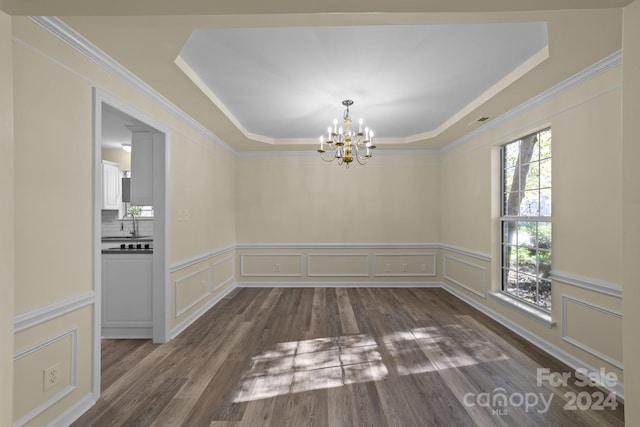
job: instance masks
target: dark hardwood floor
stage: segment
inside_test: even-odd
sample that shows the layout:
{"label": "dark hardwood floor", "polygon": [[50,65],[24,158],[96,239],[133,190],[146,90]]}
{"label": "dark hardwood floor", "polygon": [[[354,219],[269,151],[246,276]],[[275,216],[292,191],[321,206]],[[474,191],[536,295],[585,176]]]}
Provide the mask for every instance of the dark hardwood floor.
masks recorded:
{"label": "dark hardwood floor", "polygon": [[[602,411],[595,403],[608,392],[577,384],[574,371],[442,289],[318,288],[296,289],[247,289],[236,289],[169,344],[157,345],[145,340],[104,340],[102,348],[102,398],[74,426],[334,426],[624,426],[623,405],[603,400]],[[552,373],[572,373],[567,386],[555,386],[549,380],[537,385],[537,368],[547,368]],[[583,396],[572,403],[573,396]]]}

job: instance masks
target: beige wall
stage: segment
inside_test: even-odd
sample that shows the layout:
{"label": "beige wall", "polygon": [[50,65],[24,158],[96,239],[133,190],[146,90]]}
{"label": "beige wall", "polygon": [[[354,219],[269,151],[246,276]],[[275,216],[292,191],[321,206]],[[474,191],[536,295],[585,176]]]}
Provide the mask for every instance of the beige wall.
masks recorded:
{"label": "beige wall", "polygon": [[2,12],[0,12],[0,70],[0,198],[2,202],[0,206],[0,268],[2,276],[0,284],[0,426],[10,426],[12,421],[13,371],[13,349],[14,275],[14,204],[13,169],[14,151],[13,120],[13,69],[11,31],[11,18]]}
{"label": "beige wall", "polygon": [[[94,339],[92,324],[92,115],[92,90],[95,86],[169,129],[169,218],[171,283],[180,278],[186,261],[233,245],[235,228],[235,160],[233,155],[155,101],[104,70],[26,18],[12,18],[15,104],[15,228],[21,234],[15,243],[15,314],[28,317],[35,310],[45,307],[54,311],[73,306],[73,301],[82,300],[81,308],[71,308],[69,313],[29,325],[14,334],[16,383],[13,389],[16,403],[13,416],[16,421],[52,397],[58,400],[26,425],[42,425],[68,415],[65,411],[78,404],[85,408],[91,401],[91,350]],[[42,371],[57,362],[61,362],[63,379],[59,389],[43,392]],[[229,284],[214,281],[230,268],[221,264],[212,283],[213,293],[199,305],[210,304]],[[77,374],[76,388],[68,395],[60,394],[71,379],[71,371]],[[177,209],[189,209],[189,221],[178,221]],[[0,45],[2,57],[11,57],[4,45]],[[2,21],[2,31],[9,33],[9,27]],[[3,77],[6,72],[3,61],[0,71]],[[8,37],[0,40],[6,44],[12,40]],[[76,161],[69,167],[69,157]]]}
{"label": "beige wall", "polygon": [[439,167],[436,155],[424,154],[404,155],[378,152],[365,167],[355,163],[348,169],[335,163],[323,163],[311,148],[310,155],[292,155],[273,157],[258,155],[238,158],[237,184],[237,240],[239,245],[236,262],[237,281],[244,284],[276,283],[281,284],[358,282],[385,285],[438,283],[440,279],[437,260],[440,237],[440,194]]}
{"label": "beige wall", "polygon": [[[170,196],[172,201],[171,254],[170,297],[170,321],[171,335],[174,336],[231,289],[235,281],[234,268],[235,221],[236,213],[235,207],[236,167],[234,155],[217,146],[213,146],[204,139],[190,139],[182,134],[175,134],[172,140],[170,150],[171,168]],[[178,209],[181,213],[182,220],[178,220]]]}
{"label": "beige wall", "polygon": [[[640,286],[637,267],[640,256],[640,223],[640,169],[637,164],[640,154],[637,122],[640,111],[640,41],[640,1],[636,0],[624,10],[623,51],[623,126],[622,153],[623,179],[622,183],[623,199],[623,270],[624,298],[623,302],[624,318],[623,328],[625,372],[624,378],[627,402],[638,402],[640,398],[640,365],[638,364],[640,352],[640,340],[638,340],[638,326],[640,322]],[[640,408],[636,405],[630,404],[625,407],[625,421],[627,425],[640,425]]]}
{"label": "beige wall", "polygon": [[401,156],[397,155],[375,155],[367,166],[353,165],[348,170],[333,163],[323,163],[316,155],[300,157],[258,157],[238,158],[237,213],[237,243],[435,243],[440,241],[438,200],[440,196],[439,167],[434,156],[424,155]]}
{"label": "beige wall", "polygon": [[[618,65],[527,109],[520,114],[496,126],[489,123],[488,130],[464,144],[443,154],[441,167],[442,203],[442,240],[444,244],[479,252],[486,255],[486,259],[466,258],[444,251],[443,258],[458,258],[443,265],[445,283],[460,294],[500,315],[575,358],[597,369],[602,367],[617,374],[622,379],[620,366],[622,361],[622,302],[620,298],[580,288],[559,280],[554,280],[552,318],[557,326],[550,328],[497,301],[490,292],[500,290],[499,215],[500,198],[498,146],[550,125],[553,135],[552,157],[553,179],[553,271],[565,275],[576,276],[587,282],[621,286],[622,249],[621,149],[620,121],[621,113],[621,66]],[[600,333],[584,334],[586,324],[592,330]]]}
{"label": "beige wall", "polygon": [[[172,135],[170,146],[170,164],[171,174],[170,187],[171,211],[169,215],[171,219],[171,263],[177,263],[213,250],[229,247],[235,243],[235,217],[236,213],[235,190],[235,159],[233,155],[199,135],[190,137],[181,132]],[[178,210],[189,210],[188,219],[184,215],[182,221],[178,221]]]}
{"label": "beige wall", "polygon": [[[620,136],[621,67],[617,67],[572,88],[440,156],[428,155],[379,155],[367,167],[353,166],[349,170],[320,162],[315,156],[269,157],[236,157],[155,103],[22,17],[13,19],[14,44],[10,46],[10,19],[0,14],[0,56],[14,59],[15,123],[15,227],[21,234],[15,245],[15,312],[19,314],[91,292],[91,89],[94,84],[170,128],[170,259],[171,329],[178,330],[232,287],[243,254],[253,255],[246,273],[266,274],[276,265],[295,274],[301,258],[309,281],[330,270],[346,281],[367,279],[350,274],[371,274],[388,264],[394,279],[382,276],[378,280],[437,280],[588,364],[622,374],[618,368],[562,339],[560,323],[552,329],[492,300],[487,292],[497,289],[497,146],[529,132],[551,124],[554,134],[554,266],[562,272],[626,287],[638,280],[631,267],[639,255],[635,247],[638,211],[635,130],[631,128],[638,110],[638,58],[636,45],[625,49],[624,145]],[[90,382],[91,306],[80,309],[15,334],[15,352],[26,353],[20,360],[15,399],[34,405],[46,398],[34,374],[67,355],[69,339],[64,332],[77,329],[78,389],[31,422],[34,426],[52,420],[88,393]],[[554,281],[554,321],[562,322],[562,302],[567,300],[568,334],[613,360],[622,357],[621,299]],[[348,249],[358,263],[348,265],[326,264],[332,253],[302,248],[315,244],[370,244],[366,250]],[[427,264],[429,249],[380,249],[372,246],[441,243],[449,247],[431,251],[437,256],[436,275],[422,279],[415,265]],[[11,125],[1,127],[2,173],[11,170]],[[638,1],[625,10],[626,38],[637,41]],[[2,268],[12,293],[12,246],[2,247]],[[236,244],[299,245],[290,250],[229,249]],[[608,328],[593,336],[576,326],[591,321],[596,314]],[[627,362],[640,352],[632,329],[627,327],[625,353]],[[4,61],[0,67],[1,91],[11,90],[11,68]],[[629,397],[637,393],[638,375],[631,367],[626,388]],[[638,296],[633,289],[625,293],[625,312],[633,313]],[[623,233],[619,225],[624,213],[625,229],[634,233],[625,240],[625,265],[621,264]],[[2,222],[3,242],[11,242],[12,220]],[[13,191],[9,181],[2,180],[1,194],[11,199]],[[2,305],[2,316],[11,316],[14,307]],[[620,191],[621,166],[628,184]],[[59,336],[55,346],[37,346]],[[78,164],[68,168],[69,151]],[[15,418],[30,409],[19,405]],[[4,96],[0,109],[12,109]],[[405,258],[409,275],[402,276],[402,266]],[[591,190],[599,194],[596,200],[589,198]]]}
{"label": "beige wall", "polygon": [[102,160],[110,161],[118,164],[121,171],[125,170],[130,171],[131,169],[131,153],[126,152],[121,149],[102,149],[101,154],[102,156]]}

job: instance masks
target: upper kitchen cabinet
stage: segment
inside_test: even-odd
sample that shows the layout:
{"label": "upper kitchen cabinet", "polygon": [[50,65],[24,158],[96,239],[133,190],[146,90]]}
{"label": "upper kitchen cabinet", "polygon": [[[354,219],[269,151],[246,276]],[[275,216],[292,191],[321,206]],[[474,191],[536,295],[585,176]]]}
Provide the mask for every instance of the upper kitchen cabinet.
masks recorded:
{"label": "upper kitchen cabinet", "polygon": [[138,206],[153,206],[153,134],[150,132],[132,132],[131,169],[131,185],[130,190],[131,204]]}
{"label": "upper kitchen cabinet", "polygon": [[119,199],[120,183],[119,164],[107,161],[102,161],[102,209],[109,210],[119,210]]}

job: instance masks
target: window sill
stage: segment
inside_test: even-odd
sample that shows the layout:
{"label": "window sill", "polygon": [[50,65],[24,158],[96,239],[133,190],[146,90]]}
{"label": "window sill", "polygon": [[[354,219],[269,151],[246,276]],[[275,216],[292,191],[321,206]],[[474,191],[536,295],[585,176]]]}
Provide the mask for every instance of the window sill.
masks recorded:
{"label": "window sill", "polygon": [[491,292],[490,295],[497,301],[526,315],[536,321],[550,328],[554,327],[556,324],[549,313],[543,310],[538,309],[509,296],[502,292]]}

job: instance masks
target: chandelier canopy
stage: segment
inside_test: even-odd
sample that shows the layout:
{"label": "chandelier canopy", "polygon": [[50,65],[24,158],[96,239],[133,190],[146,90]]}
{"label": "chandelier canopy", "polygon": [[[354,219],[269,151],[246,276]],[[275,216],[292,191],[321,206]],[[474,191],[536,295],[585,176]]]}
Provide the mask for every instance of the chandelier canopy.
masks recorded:
{"label": "chandelier canopy", "polygon": [[[342,103],[346,108],[343,114],[344,128],[341,125],[338,129],[338,122],[335,118],[332,125],[327,130],[327,137],[320,136],[320,149],[317,150],[320,154],[321,159],[327,162],[331,162],[337,159],[339,165],[345,164],[347,168],[354,159],[360,164],[366,164],[372,156],[373,151],[376,147],[373,143],[374,132],[367,127],[363,128],[363,119],[360,117],[358,131],[351,130],[351,118],[349,114],[349,107],[355,103],[351,100],[344,100]],[[332,155],[328,158],[324,156],[326,143],[327,149]]]}

